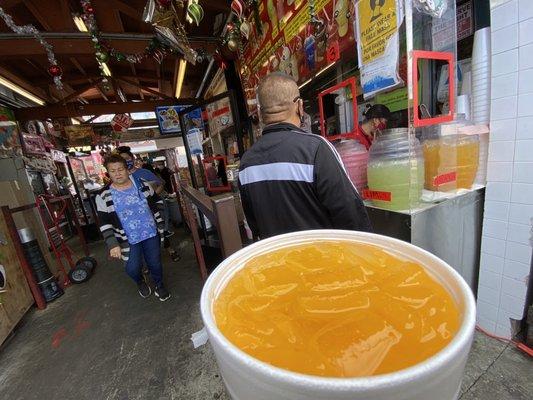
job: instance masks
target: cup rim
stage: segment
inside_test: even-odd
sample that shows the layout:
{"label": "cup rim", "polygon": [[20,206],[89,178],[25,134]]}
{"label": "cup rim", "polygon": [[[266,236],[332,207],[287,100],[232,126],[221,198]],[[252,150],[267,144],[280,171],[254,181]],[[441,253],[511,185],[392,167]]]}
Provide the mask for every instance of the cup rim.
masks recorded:
{"label": "cup rim", "polygon": [[[475,328],[476,314],[476,306],[474,297],[470,288],[458,272],[442,260],[425,250],[406,242],[386,236],[363,232],[340,230],[310,230],[279,235],[262,240],[238,251],[223,261],[210,275],[203,288],[200,301],[201,315],[209,336],[209,340],[225,346],[231,357],[237,359],[250,370],[266,376],[280,384],[288,383],[311,390],[333,389],[339,391],[357,392],[368,390],[377,386],[385,387],[406,385],[416,379],[424,379],[434,374],[435,371],[443,368],[468,346]],[[385,374],[366,377],[354,377],[350,378],[336,377],[323,377],[294,372],[277,367],[257,359],[249,355],[230,342],[220,331],[216,325],[211,309],[212,303],[209,297],[218,276],[225,273],[223,268],[236,262],[244,263],[248,259],[269,248],[271,244],[286,241],[285,245],[304,243],[304,239],[357,240],[364,242],[371,236],[382,243],[367,242],[371,244],[389,244],[397,250],[405,247],[413,249],[421,255],[440,265],[448,276],[457,284],[464,306],[464,312],[460,327],[451,342],[437,353],[424,361],[411,367]]]}

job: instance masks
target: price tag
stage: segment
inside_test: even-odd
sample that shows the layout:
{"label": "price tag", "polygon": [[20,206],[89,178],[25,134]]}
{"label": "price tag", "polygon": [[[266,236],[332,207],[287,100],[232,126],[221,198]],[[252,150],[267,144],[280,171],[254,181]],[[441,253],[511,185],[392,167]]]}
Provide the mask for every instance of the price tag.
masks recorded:
{"label": "price tag", "polygon": [[392,200],[392,193],[390,192],[378,191],[365,189],[364,191],[363,189],[363,198],[367,200],[376,200],[380,201],[391,202]]}
{"label": "price tag", "polygon": [[328,64],[334,63],[335,62],[340,59],[340,52],[339,45],[338,41],[334,41],[327,50],[327,60]]}
{"label": "price tag", "polygon": [[433,182],[434,186],[440,186],[447,183],[455,182],[457,179],[457,173],[456,171],[448,173],[439,175],[434,178]]}

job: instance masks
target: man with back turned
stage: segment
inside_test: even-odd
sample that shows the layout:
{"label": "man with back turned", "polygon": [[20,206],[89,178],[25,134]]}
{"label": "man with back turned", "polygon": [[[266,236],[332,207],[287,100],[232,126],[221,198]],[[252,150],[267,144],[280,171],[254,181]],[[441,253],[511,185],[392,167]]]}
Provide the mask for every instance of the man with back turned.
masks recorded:
{"label": "man with back turned", "polygon": [[320,136],[307,133],[300,128],[304,118],[303,102],[296,83],[290,76],[280,73],[272,73],[264,78],[258,88],[258,98],[261,116],[265,126],[262,136],[243,156],[240,167],[239,184],[244,212],[255,239],[262,239],[284,233],[314,229],[338,229],[370,231],[371,227],[363,202],[347,175],[340,158],[333,146],[325,139]]}

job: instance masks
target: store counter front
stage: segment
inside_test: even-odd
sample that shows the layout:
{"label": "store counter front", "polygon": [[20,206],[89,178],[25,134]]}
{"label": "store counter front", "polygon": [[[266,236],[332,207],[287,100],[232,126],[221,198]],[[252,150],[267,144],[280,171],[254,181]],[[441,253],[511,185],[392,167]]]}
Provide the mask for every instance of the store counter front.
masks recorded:
{"label": "store counter front", "polygon": [[[485,192],[484,186],[474,185],[470,190],[464,189],[455,193],[438,193],[443,197],[441,201],[428,203],[421,202],[417,207],[409,210],[392,211],[374,205],[369,201],[365,201],[368,213],[376,233],[392,237],[409,242],[441,258],[454,268],[465,280],[475,293],[477,289],[479,270],[479,261]],[[423,190],[423,196],[433,196],[433,192]]]}

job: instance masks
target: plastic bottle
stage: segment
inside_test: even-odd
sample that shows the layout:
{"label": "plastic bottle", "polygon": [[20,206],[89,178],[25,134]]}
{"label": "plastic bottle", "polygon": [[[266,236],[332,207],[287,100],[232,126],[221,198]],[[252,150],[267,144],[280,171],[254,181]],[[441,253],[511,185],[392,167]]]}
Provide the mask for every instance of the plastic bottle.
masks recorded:
{"label": "plastic bottle", "polygon": [[393,210],[408,210],[417,206],[421,196],[424,183],[424,159],[419,141],[414,136],[410,137],[407,128],[384,130],[374,141],[370,149],[367,173],[369,191],[372,203],[378,207]]}

